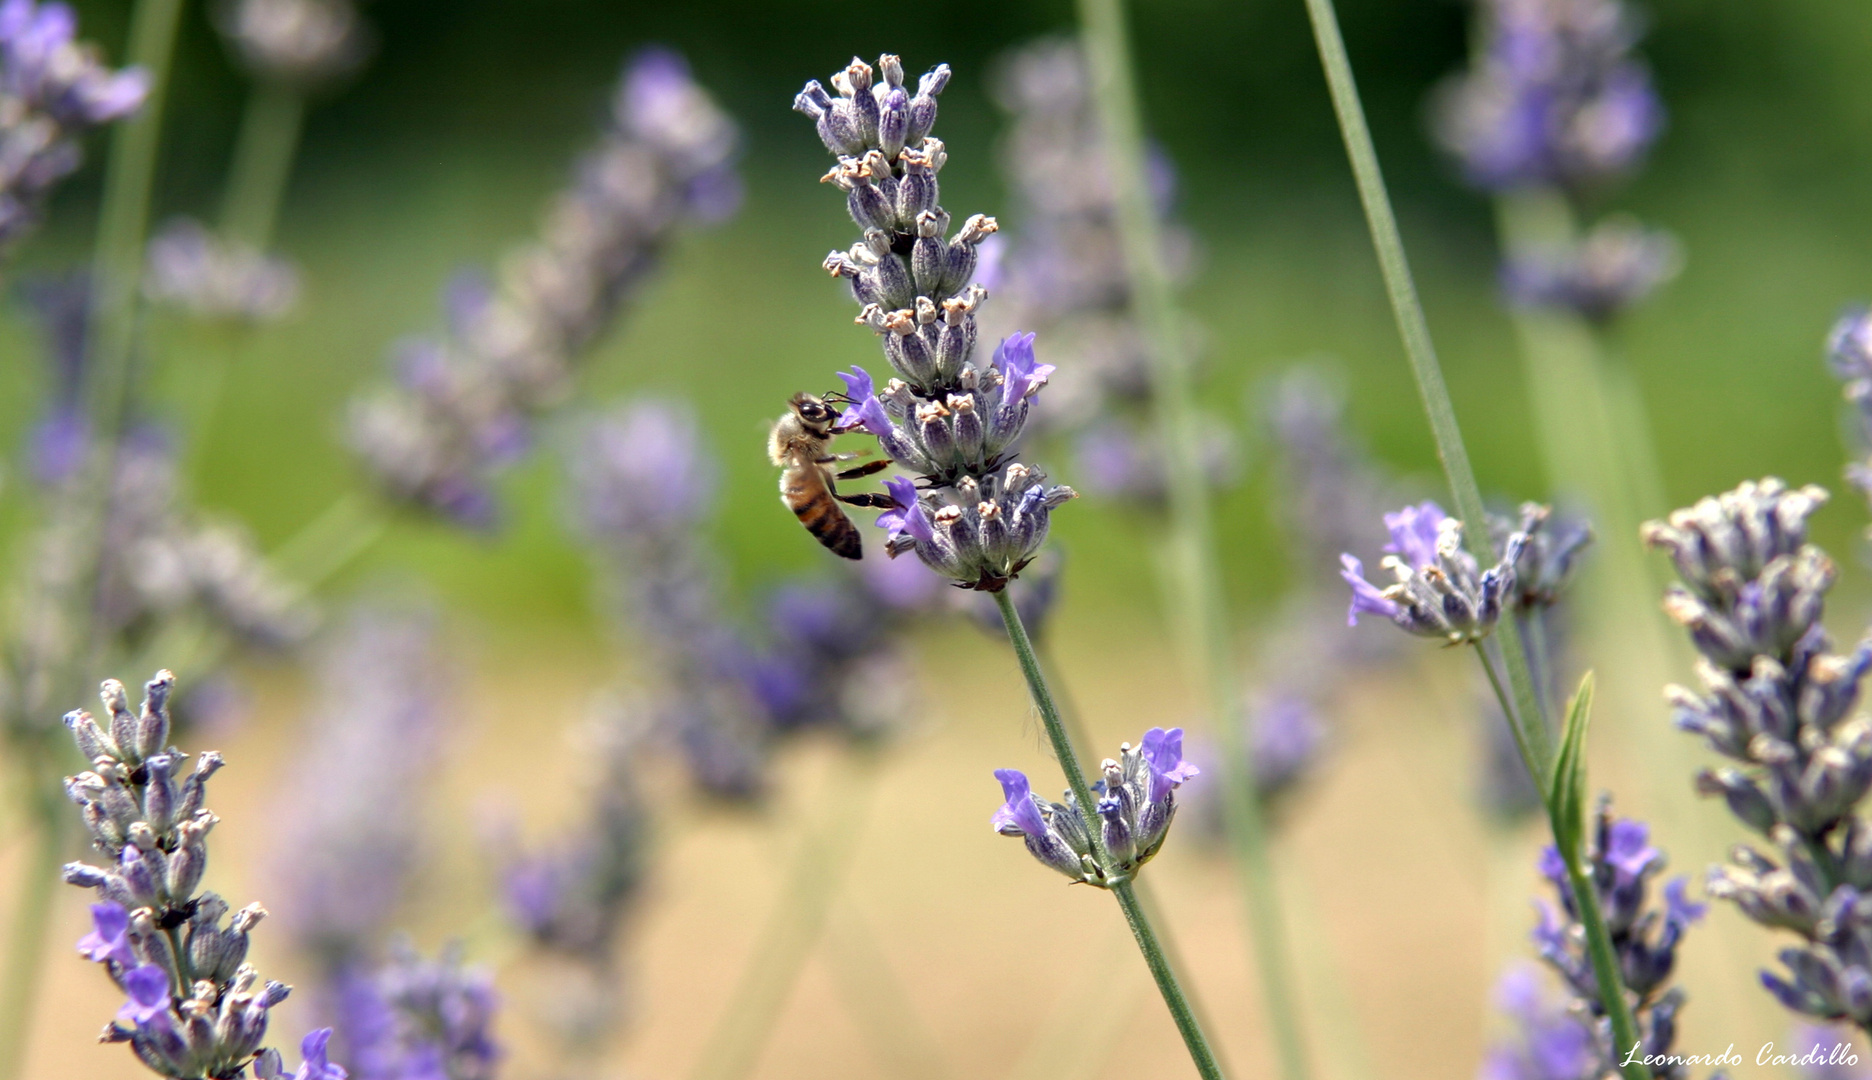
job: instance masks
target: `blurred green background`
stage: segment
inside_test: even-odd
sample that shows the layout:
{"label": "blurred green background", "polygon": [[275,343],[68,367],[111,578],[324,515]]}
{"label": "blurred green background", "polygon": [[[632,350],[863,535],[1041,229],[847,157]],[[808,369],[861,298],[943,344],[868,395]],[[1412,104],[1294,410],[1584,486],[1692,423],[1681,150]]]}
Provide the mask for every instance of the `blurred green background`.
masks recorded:
{"label": "blurred green background", "polygon": [[[1000,49],[1072,25],[1066,3],[908,5],[622,4],[585,0],[469,0],[448,4],[381,0],[366,9],[379,37],[373,63],[314,111],[285,210],[279,245],[303,265],[308,300],[287,324],[260,330],[242,347],[225,408],[194,486],[199,502],[245,519],[269,546],[290,537],[358,479],[337,439],[340,411],[355,387],[381,377],[387,345],[437,322],[440,287],[460,267],[489,264],[534,229],[542,205],[590,138],[622,56],[648,41],[678,46],[744,129],[747,205],[729,225],[683,238],[668,266],[591,358],[581,397],[594,404],[643,389],[694,396],[725,467],[718,540],[742,583],[757,583],[824,558],[774,503],[762,429],[792,390],[827,388],[834,369],[876,358],[843,290],[817,270],[824,251],[850,241],[838,198],[816,182],[825,158],[806,121],[788,111],[793,92],[856,53],[901,52],[915,72],[943,60],[956,68],[940,128],[951,149],[944,201],[957,214],[1004,209],[985,72]],[[1856,0],[1664,0],[1649,5],[1648,54],[1671,118],[1650,167],[1606,203],[1676,232],[1688,253],[1685,273],[1620,327],[1616,341],[1644,383],[1673,500],[1687,500],[1763,473],[1833,485],[1840,470],[1837,391],[1821,365],[1820,341],[1839,306],[1872,290],[1872,6]],[[1258,378],[1297,357],[1333,355],[1350,377],[1354,420],[1381,456],[1404,472],[1432,473],[1432,448],[1391,326],[1299,1],[1145,0],[1135,11],[1149,125],[1182,169],[1181,211],[1207,252],[1186,299],[1209,333],[1208,405],[1245,426]],[[1452,0],[1345,0],[1341,16],[1455,396],[1486,488],[1513,499],[1541,494],[1510,329],[1497,303],[1489,206],[1459,186],[1424,138],[1425,95],[1464,57],[1468,7]],[[420,568],[459,609],[515,629],[593,620],[585,560],[564,534],[557,464],[540,454],[508,479],[509,528],[479,542],[433,525],[405,524],[350,574],[368,582],[387,565]],[[245,87],[198,6],[181,43],[156,210],[213,216]],[[1085,500],[1059,516],[1056,534],[1075,556],[1070,591],[1080,616],[1129,615],[1154,607],[1145,522]],[[1232,598],[1247,609],[1268,606],[1289,571],[1263,479],[1256,474],[1221,510]],[[14,281],[84,259],[97,192],[100,144],[86,173],[59,193],[48,230],[30,242]],[[14,302],[0,323],[0,444],[16,448],[43,373],[33,332]],[[187,392],[194,362],[222,343],[160,316],[151,350],[160,408]],[[126,3],[79,2],[84,32],[120,56]],[[1821,523],[1821,542],[1847,551],[1862,514],[1845,499]]]}

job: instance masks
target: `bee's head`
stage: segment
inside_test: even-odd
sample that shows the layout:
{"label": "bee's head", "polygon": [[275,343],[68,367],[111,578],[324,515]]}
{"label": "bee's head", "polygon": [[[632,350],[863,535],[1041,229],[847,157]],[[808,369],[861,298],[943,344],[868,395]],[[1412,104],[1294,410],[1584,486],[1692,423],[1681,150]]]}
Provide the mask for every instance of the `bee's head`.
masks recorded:
{"label": "bee's head", "polygon": [[816,432],[828,431],[836,419],[836,412],[826,404],[822,398],[805,392],[801,392],[794,395],[788,402],[792,411],[807,428]]}

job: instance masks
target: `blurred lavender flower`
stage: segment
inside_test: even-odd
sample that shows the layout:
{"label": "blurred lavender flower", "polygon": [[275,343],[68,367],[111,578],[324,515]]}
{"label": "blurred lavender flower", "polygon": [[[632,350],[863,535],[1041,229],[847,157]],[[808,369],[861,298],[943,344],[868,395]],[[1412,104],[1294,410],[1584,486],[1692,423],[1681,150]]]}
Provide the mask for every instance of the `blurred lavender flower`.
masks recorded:
{"label": "blurred lavender flower", "polygon": [[639,773],[644,769],[655,711],[635,702],[614,707],[606,721],[581,740],[581,747],[602,757],[603,771],[593,791],[584,799],[586,815],[569,830],[528,851],[512,844],[503,871],[503,891],[508,915],[550,962],[552,991],[542,1003],[546,1020],[568,1047],[590,1048],[615,1026],[623,1007],[616,953],[617,940],[634,913],[644,887],[650,830],[649,808]]}
{"label": "blurred lavender flower", "polygon": [[281,824],[270,868],[276,894],[291,899],[278,913],[301,950],[315,960],[324,984],[318,990],[320,1008],[330,1011],[336,985],[349,973],[373,962],[420,855],[423,792],[441,748],[448,690],[433,640],[433,620],[427,615],[361,608],[352,613],[322,649],[314,679],[316,693],[292,777],[280,800]]}
{"label": "blurred lavender flower", "polygon": [[[101,902],[92,908],[94,930],[78,942],[79,952],[100,965],[129,999],[100,1038],[106,1042],[125,1042],[150,1071],[172,1078],[239,1077],[261,1052],[271,1009],[286,998],[291,988],[274,980],[262,984],[254,966],[245,962],[250,931],[267,913],[256,903],[227,918],[230,906],[215,893],[197,893],[207,864],[206,838],[219,819],[203,806],[206,783],[224,763],[218,753],[204,753],[184,777],[184,753],[167,745],[171,729],[168,707],[175,678],[164,670],[148,684],[140,711],[132,711],[122,683],[107,680],[101,689],[106,725],[78,710],[64,720],[91,769],[65,779],[66,794],[79,806],[93,847],[108,858],[103,867],[74,862],[63,868],[65,882],[96,891]],[[263,1063],[277,1075],[276,1053]],[[312,1075],[334,1080],[328,1069]]]}
{"label": "blurred lavender flower", "polygon": [[76,272],[53,278],[28,281],[20,288],[40,328],[48,376],[46,390],[41,396],[43,412],[29,432],[27,454],[33,479],[43,487],[57,487],[74,477],[83,465],[90,445],[90,426],[84,402],[85,361],[91,294],[88,273]]}
{"label": "blurred lavender flower", "polygon": [[35,225],[52,186],[77,169],[83,157],[78,142],[87,131],[130,115],[140,107],[148,91],[148,75],[138,67],[113,72],[101,63],[95,46],[75,40],[77,21],[73,10],[65,3],[30,0],[5,0],[0,3],[0,247],[11,243]]}
{"label": "blurred lavender flower", "polygon": [[287,260],[263,254],[235,240],[216,236],[195,220],[180,218],[171,221],[149,241],[144,292],[154,302],[173,305],[201,318],[262,322],[280,318],[293,308],[298,296],[298,274]]}
{"label": "blurred lavender flower", "polygon": [[[1035,431],[1074,431],[1075,466],[1088,494],[1151,506],[1162,504],[1167,489],[1161,440],[1149,424],[1150,359],[1131,313],[1131,289],[1118,232],[1116,203],[1085,62],[1076,42],[1047,38],[1011,52],[1000,61],[994,88],[997,101],[1011,121],[1000,155],[1020,227],[999,257],[995,286],[1001,314],[992,330],[1022,326],[1040,330],[1053,354],[1068,361],[1044,408],[1035,407]],[[1196,245],[1190,232],[1170,218],[1176,184],[1173,164],[1154,146],[1148,163],[1168,268],[1177,279],[1187,275]],[[1202,459],[1206,476],[1218,487],[1230,486],[1240,477],[1239,448],[1233,432],[1225,424],[1206,418]]]}
{"label": "blurred lavender flower", "polygon": [[450,946],[434,961],[420,956],[406,940],[394,944],[390,961],[372,976],[352,979],[346,986],[340,1009],[354,1080],[494,1080],[503,1052],[491,1031],[500,1007],[489,972],[464,966],[458,946]]}
{"label": "blurred lavender flower", "polygon": [[[1666,864],[1663,853],[1649,844],[1649,827],[1635,820],[1614,818],[1603,799],[1587,831],[1586,870],[1609,932],[1624,987],[1632,995],[1642,1057],[1669,1054],[1676,1035],[1676,1016],[1684,1001],[1683,990],[1668,986],[1683,933],[1703,916],[1706,908],[1687,899],[1685,878],[1675,878],[1663,886],[1663,907],[1652,906],[1650,883]],[[1552,847],[1544,848],[1538,867],[1560,898],[1559,909],[1540,904],[1540,923],[1532,935],[1544,961],[1560,975],[1573,998],[1570,1013],[1590,1026],[1593,1067],[1577,1077],[1609,1076],[1634,1048],[1615,1046],[1587,949],[1578,907],[1560,854]],[[1652,1061],[1652,1075],[1659,1080],[1679,1080],[1688,1074],[1682,1066]],[[1546,1048],[1551,1052],[1564,1044],[1550,1039]]]}
{"label": "blurred lavender flower", "polygon": [[1503,266],[1503,288],[1512,303],[1526,307],[1566,308],[1593,322],[1602,324],[1647,296],[1653,289],[1676,275],[1681,265],[1681,248],[1669,233],[1644,228],[1631,219],[1615,218],[1592,227],[1579,242],[1564,248],[1531,249],[1511,255]]}
{"label": "blurred lavender flower", "polygon": [[1250,762],[1254,773],[1257,795],[1266,803],[1273,805],[1284,801],[1315,768],[1325,745],[1326,730],[1312,703],[1299,696],[1275,695],[1252,701],[1247,709]]}
{"label": "blurred lavender flower", "polygon": [[1844,397],[1851,404],[1849,445],[1856,458],[1845,470],[1846,481],[1866,499],[1872,500],[1872,312],[1864,307],[1853,307],[1842,313],[1829,333],[1826,349],[1828,366],[1841,383]]}
{"label": "blurred lavender flower", "polygon": [[676,741],[697,784],[714,795],[743,799],[758,795],[764,787],[765,743],[751,693],[752,652],[722,611],[717,567],[701,529],[712,508],[717,465],[702,443],[693,412],[683,405],[651,399],[633,402],[582,423],[566,456],[579,524],[609,571],[621,619],[653,659],[646,668],[658,674],[655,706],[659,726]]}
{"label": "blurred lavender flower", "polygon": [[1519,963],[1504,974],[1495,989],[1498,1006],[1512,1022],[1511,1037],[1492,1043],[1477,1074],[1478,1080],[1591,1080],[1601,1075],[1602,1062],[1595,1050],[1589,1023],[1570,1007],[1572,1003],[1549,993],[1535,969]]}
{"label": "blurred lavender flower", "polygon": [[1820,618],[1836,571],[1825,553],[1807,541],[1807,520],[1827,499],[1820,488],[1791,489],[1772,477],[1705,500],[1644,527],[1645,543],[1668,552],[1683,583],[1667,592],[1664,610],[1687,630],[1699,654],[1700,692],[1676,685],[1666,689],[1678,725],[1739,766],[1703,771],[1697,778],[1698,791],[1723,798],[1733,814],[1777,848],[1778,859],[1746,845],[1734,848],[1729,864],[1713,868],[1707,890],[1766,927],[1793,931],[1803,942],[1778,954],[1788,972],[1762,972],[1762,984],[1790,1009],[1816,1018],[1872,1025],[1872,866],[1872,825],[1856,812],[1872,783],[1872,720],[1850,717],[1858,702],[1861,681],[1872,662],[1872,639],[1845,655],[1835,654]]}
{"label": "blurred lavender flower", "polygon": [[533,419],[564,399],[570,389],[579,355],[607,328],[654,268],[664,247],[685,223],[719,220],[735,207],[736,128],[689,75],[682,58],[666,50],[648,50],[629,64],[613,98],[610,122],[598,149],[581,163],[574,185],[552,205],[539,240],[505,260],[500,278],[491,288],[452,288],[444,332],[400,345],[395,356],[400,386],[356,401],[350,416],[350,443],[391,496],[479,528],[494,521],[493,474],[526,451]]}
{"label": "blurred lavender flower", "polygon": [[1487,636],[1515,595],[1516,567],[1529,537],[1540,525],[1546,511],[1532,505],[1524,509],[1522,524],[1500,549],[1498,565],[1483,571],[1462,544],[1462,521],[1446,515],[1436,503],[1428,501],[1383,516],[1390,538],[1382,565],[1393,573],[1397,583],[1381,589],[1365,580],[1361,559],[1349,554],[1341,555],[1342,576],[1353,591],[1347,625],[1356,625],[1359,614],[1380,615],[1413,634],[1444,639],[1451,644],[1474,643]]}
{"label": "blurred lavender flower", "polygon": [[111,633],[133,638],[148,634],[157,622],[192,612],[240,642],[262,648],[278,648],[301,640],[311,629],[313,616],[297,589],[277,578],[249,536],[235,525],[194,520],[179,495],[175,460],[166,438],[149,428],[128,435],[118,447],[114,483],[106,525],[98,607]]}
{"label": "blurred lavender flower", "polygon": [[1636,167],[1664,125],[1664,113],[1643,63],[1631,55],[1639,35],[1639,20],[1622,0],[1487,0],[1482,4],[1483,40],[1471,70],[1449,81],[1438,95],[1433,116],[1437,140],[1459,161],[1469,182],[1489,192],[1548,185],[1577,190],[1593,188]]}
{"label": "blurred lavender flower", "polygon": [[1069,791],[1063,804],[1046,801],[1033,792],[1026,776],[1016,769],[998,769],[993,773],[1004,789],[1005,804],[994,813],[991,823],[997,833],[1021,836],[1033,857],[1073,879],[1104,888],[1133,877],[1161,848],[1177,809],[1176,789],[1201,771],[1183,757],[1183,729],[1152,728],[1144,734],[1140,747],[1122,744],[1120,760],[1105,759],[1093,791],[1099,796],[1096,810],[1101,843],[1114,865],[1099,867],[1094,858],[1088,819]]}
{"label": "blurred lavender flower", "polygon": [[307,89],[326,84],[355,70],[371,50],[370,34],[351,0],[224,0],[217,14],[217,27],[243,67],[255,78]]}
{"label": "blurred lavender flower", "polygon": [[1863,1065],[1849,1033],[1830,1026],[1810,1023],[1797,1025],[1792,1034],[1788,1051],[1797,1066],[1797,1074],[1805,1080],[1865,1080],[1872,1075],[1872,1067]]}
{"label": "blurred lavender flower", "polygon": [[813,119],[822,141],[839,161],[823,179],[845,192],[848,210],[863,236],[849,251],[828,254],[824,268],[847,281],[861,309],[857,322],[877,333],[895,377],[879,390],[862,367],[842,374],[851,404],[838,423],[845,431],[863,426],[891,459],[925,477],[921,490],[901,476],[888,483],[895,506],[879,518],[892,557],[913,550],[926,564],[966,588],[998,592],[1023,570],[1047,537],[1052,509],[1074,496],[1071,488],[1047,485],[1041,472],[1013,459],[1035,398],[1055,368],[1036,359],[1031,333],[1003,338],[986,366],[971,361],[977,338],[976,313],[987,292],[974,278],[978,245],[998,228],[993,218],[975,214],[949,238],[950,215],[939,204],[938,174],[948,159],[943,143],[929,134],[937,116],[937,98],[951,76],[946,64],[925,73],[912,96],[899,57],[885,54],[876,69],[856,58],[832,79],[836,99],[815,79],[795,99],[795,109]]}

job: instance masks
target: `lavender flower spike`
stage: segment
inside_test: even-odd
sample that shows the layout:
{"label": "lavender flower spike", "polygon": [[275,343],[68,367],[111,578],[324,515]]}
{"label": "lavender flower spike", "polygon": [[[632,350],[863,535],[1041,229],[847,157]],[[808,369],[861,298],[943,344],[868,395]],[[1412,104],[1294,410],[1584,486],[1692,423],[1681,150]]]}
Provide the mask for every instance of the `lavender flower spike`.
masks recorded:
{"label": "lavender flower spike", "polygon": [[1022,835],[1029,850],[1040,861],[1076,881],[1103,887],[1130,880],[1161,848],[1176,810],[1176,789],[1201,771],[1182,757],[1182,729],[1151,728],[1136,748],[1123,743],[1119,760],[1106,759],[1101,766],[1102,779],[1092,786],[1098,798],[1096,827],[1113,864],[1102,867],[1096,862],[1087,819],[1069,792],[1064,803],[1051,803],[1032,793],[1027,777],[1016,769],[995,770],[1006,800],[990,822],[1001,835]]}
{"label": "lavender flower spike", "polygon": [[862,368],[844,376],[852,402],[840,425],[869,431],[892,461],[924,477],[923,490],[893,486],[896,505],[881,518],[892,557],[913,550],[927,565],[966,588],[997,592],[1025,568],[1047,536],[1051,510],[1075,495],[1071,488],[1046,485],[1039,471],[1012,459],[1035,398],[1054,368],[1035,359],[1032,334],[1010,334],[985,365],[974,360],[978,311],[988,291],[976,281],[979,245],[999,228],[994,218],[975,214],[950,235],[951,217],[939,204],[938,174],[948,160],[944,144],[929,133],[950,70],[943,65],[922,77],[914,96],[906,89],[901,59],[886,53],[875,68],[857,58],[831,79],[837,99],[815,80],[796,97],[794,108],[814,119],[820,138],[839,160],[822,179],[840,189],[861,236],[853,248],[829,254],[822,265],[832,276],[846,280],[860,311],[855,322],[874,331],[894,375],[880,390]]}
{"label": "lavender flower spike", "polygon": [[1749,484],[1645,526],[1645,541],[1670,553],[1683,584],[1666,595],[1665,610],[1688,631],[1699,654],[1699,689],[1667,687],[1678,728],[1697,734],[1735,765],[1703,772],[1696,778],[1699,792],[1722,797],[1733,814],[1772,844],[1772,854],[1740,844],[1728,864],[1712,868],[1707,890],[1764,926],[1794,933],[1800,943],[1779,953],[1787,972],[1762,972],[1763,986],[1796,1013],[1872,1029],[1872,851],[1872,825],[1860,810],[1872,783],[1872,720],[1854,715],[1865,673],[1872,668],[1872,639],[1845,655],[1835,654],[1820,618],[1835,572],[1825,553],[1807,541],[1807,519],[1827,498],[1819,488],[1791,489],[1773,478]]}
{"label": "lavender flower spike", "polygon": [[[128,1043],[141,1062],[158,1075],[184,1080],[243,1076],[252,1064],[262,1077],[277,1076],[277,1054],[262,1051],[270,1011],[291,992],[282,982],[261,982],[253,965],[245,963],[250,931],[267,913],[256,903],[228,917],[229,905],[215,893],[196,893],[208,860],[205,839],[219,819],[203,806],[207,781],[223,764],[218,754],[202,754],[186,776],[181,776],[182,752],[168,745],[174,677],[162,671],[149,684],[140,710],[132,710],[122,684],[108,680],[101,692],[107,723],[79,711],[64,719],[92,769],[66,779],[66,792],[79,807],[94,848],[107,857],[104,867],[72,862],[63,870],[66,882],[96,890],[103,902],[93,906],[94,930],[77,943],[82,954],[100,965],[128,998],[101,1040]],[[303,1072],[299,1080],[342,1080],[343,1073],[321,1065],[319,1072]]]}
{"label": "lavender flower spike", "polygon": [[[1562,859],[1553,847],[1544,849],[1538,866],[1560,898],[1559,910],[1540,904],[1540,922],[1532,936],[1547,964],[1561,976],[1573,1000],[1569,1011],[1589,1026],[1592,1068],[1573,1076],[1609,1076],[1631,1051],[1653,1059],[1669,1054],[1676,1034],[1676,1016],[1684,1002],[1683,990],[1669,986],[1677,949],[1687,929],[1704,916],[1705,906],[1688,901],[1682,877],[1665,884],[1662,907],[1653,905],[1650,892],[1651,880],[1664,869],[1664,855],[1648,843],[1648,828],[1640,821],[1614,818],[1602,800],[1588,829],[1587,874],[1607,926],[1624,987],[1633,997],[1639,1047],[1613,1046],[1611,1026],[1587,952],[1578,907]],[[1682,1080],[1687,1074],[1681,1065],[1650,1061],[1655,1080]],[[1572,1044],[1557,1041],[1553,1048]]]}
{"label": "lavender flower spike", "polygon": [[217,26],[243,66],[256,78],[307,89],[326,84],[353,71],[369,52],[369,35],[351,0],[238,0],[221,6]]}
{"label": "lavender flower spike", "polygon": [[1864,497],[1872,500],[1872,312],[1864,307],[1855,307],[1843,312],[1829,333],[1826,349],[1828,366],[1842,384],[1843,395],[1852,407],[1852,451],[1857,457],[1845,470],[1847,482]]}
{"label": "lavender flower spike", "polygon": [[193,219],[179,218],[167,224],[149,243],[144,291],[152,301],[172,305],[200,318],[254,323],[274,320],[288,313],[297,301],[299,286],[297,271],[284,259],[266,255],[234,239],[217,236]]}
{"label": "lavender flower spike", "polygon": [[1514,596],[1517,564],[1532,534],[1539,528],[1547,513],[1542,507],[1524,507],[1522,524],[1501,545],[1498,564],[1484,572],[1463,546],[1461,521],[1447,515],[1432,501],[1383,516],[1391,536],[1382,565],[1393,573],[1397,582],[1382,589],[1365,580],[1362,562],[1350,554],[1341,555],[1342,576],[1353,591],[1347,625],[1356,625],[1360,613],[1381,615],[1412,634],[1443,639],[1452,645],[1477,642],[1486,637]]}

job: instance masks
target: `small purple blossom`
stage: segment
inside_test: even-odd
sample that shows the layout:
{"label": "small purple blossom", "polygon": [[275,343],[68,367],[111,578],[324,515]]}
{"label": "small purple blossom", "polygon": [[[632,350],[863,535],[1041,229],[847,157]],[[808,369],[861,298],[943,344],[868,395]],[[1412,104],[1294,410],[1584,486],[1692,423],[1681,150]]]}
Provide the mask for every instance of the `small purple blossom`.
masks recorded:
{"label": "small purple blossom", "polygon": [[1200,768],[1182,758],[1183,729],[1154,727],[1145,733],[1142,740],[1142,755],[1149,769],[1150,779],[1148,797],[1153,802],[1163,799],[1178,786],[1200,774]]}
{"label": "small purple blossom", "polygon": [[93,930],[80,939],[76,946],[80,953],[94,962],[111,962],[126,968],[134,967],[136,958],[128,940],[129,914],[123,904],[106,902],[92,905]]}
{"label": "small purple blossom", "polygon": [[1022,771],[1011,769],[996,769],[993,774],[1002,786],[1006,802],[992,815],[991,824],[995,831],[1002,833],[1015,830],[1027,835],[1043,835],[1046,831],[1046,826],[1036,805],[1028,779]]}
{"label": "small purple blossom", "polygon": [[153,964],[144,964],[133,968],[123,975],[123,988],[129,999],[117,1014],[117,1021],[133,1024],[140,1027],[149,1023],[157,1016],[167,1014],[171,1000],[169,992],[170,984],[168,973],[160,966]]}
{"label": "small purple blossom", "polygon": [[1462,522],[1446,515],[1433,501],[1383,515],[1390,538],[1382,565],[1395,576],[1395,584],[1382,589],[1365,580],[1362,562],[1351,554],[1341,554],[1342,577],[1353,590],[1347,624],[1356,625],[1359,613],[1381,615],[1412,634],[1443,639],[1450,644],[1474,643],[1487,636],[1515,596],[1516,566],[1529,539],[1547,517],[1544,507],[1524,506],[1521,527],[1508,535],[1498,551],[1499,563],[1484,571],[1462,544]]}
{"label": "small purple blossom", "polygon": [[330,1028],[319,1028],[307,1034],[301,1044],[302,1062],[298,1070],[290,1074],[285,1073],[278,1052],[271,1050],[263,1052],[255,1062],[255,1073],[258,1080],[348,1080],[348,1070],[328,1060],[328,1047],[334,1031]]}

